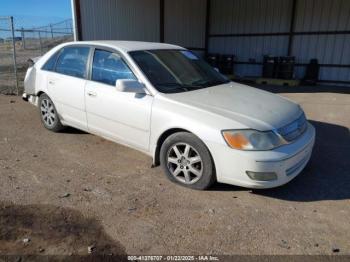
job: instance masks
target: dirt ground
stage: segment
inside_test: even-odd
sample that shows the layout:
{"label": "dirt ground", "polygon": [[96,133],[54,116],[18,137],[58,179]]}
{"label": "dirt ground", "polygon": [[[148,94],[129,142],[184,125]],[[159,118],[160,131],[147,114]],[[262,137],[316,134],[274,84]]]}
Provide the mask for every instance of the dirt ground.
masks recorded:
{"label": "dirt ground", "polygon": [[54,254],[59,255],[96,253],[101,254],[185,255],[208,254],[350,254],[350,92],[350,88],[323,87],[303,88],[282,88],[264,87],[300,103],[317,131],[316,145],[310,164],[298,177],[288,184],[279,188],[266,190],[250,190],[238,187],[216,184],[210,191],[196,191],[183,188],[168,181],[159,167],[151,169],[151,159],[139,152],[71,128],[59,134],[49,132],[41,125],[36,108],[17,97],[0,95],[0,254]]}

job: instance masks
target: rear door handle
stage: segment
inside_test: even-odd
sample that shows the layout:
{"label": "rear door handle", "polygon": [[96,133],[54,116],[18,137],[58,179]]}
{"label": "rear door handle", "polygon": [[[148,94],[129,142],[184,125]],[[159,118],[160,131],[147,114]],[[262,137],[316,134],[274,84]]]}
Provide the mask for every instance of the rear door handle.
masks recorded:
{"label": "rear door handle", "polygon": [[96,97],[97,95],[97,93],[92,91],[88,91],[87,95],[88,93],[88,96],[92,97]]}
{"label": "rear door handle", "polygon": [[53,80],[49,80],[48,84],[49,83],[51,85],[55,85],[55,81]]}

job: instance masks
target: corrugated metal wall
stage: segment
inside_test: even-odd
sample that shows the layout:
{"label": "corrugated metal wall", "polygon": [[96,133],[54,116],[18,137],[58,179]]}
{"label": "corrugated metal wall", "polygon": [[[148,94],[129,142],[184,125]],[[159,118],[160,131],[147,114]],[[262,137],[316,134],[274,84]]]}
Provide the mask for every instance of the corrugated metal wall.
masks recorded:
{"label": "corrugated metal wall", "polygon": [[[211,12],[210,33],[209,52],[216,53],[235,54],[237,60],[243,62],[262,62],[263,55],[287,56],[289,35],[261,36],[219,36],[223,34],[234,34],[277,33],[288,33],[291,25],[292,6],[293,0],[211,0],[212,5]],[[308,63],[310,59],[317,58],[319,63],[329,65],[321,68],[320,78],[324,80],[331,80],[350,81],[350,68],[340,67],[329,67],[330,64],[350,65],[350,35],[313,35],[295,35],[292,46],[292,55],[296,57],[297,63]],[[297,0],[294,32],[329,31],[350,30],[350,0]],[[260,76],[263,68],[259,65],[241,63],[236,66],[236,74],[247,76]],[[296,77],[300,78],[304,76],[305,66],[296,67]]]}
{"label": "corrugated metal wall", "polygon": [[107,40],[111,39],[116,40],[131,40],[154,41],[159,41],[159,0],[149,0],[145,1],[135,0],[105,0],[101,1],[91,0],[80,0],[80,5],[82,28],[82,38],[85,40],[91,40],[102,39]]}
{"label": "corrugated metal wall", "polygon": [[220,33],[224,34],[235,33],[260,33],[281,32],[289,31],[289,21],[291,6],[291,0],[211,0],[211,33]]}
{"label": "corrugated metal wall", "polygon": [[[210,34],[236,34],[259,33],[268,33],[285,32],[289,30],[290,24],[290,16],[292,5],[292,0],[212,0],[210,27]],[[217,53],[232,54],[236,55],[236,60],[243,62],[262,62],[262,54],[285,55],[288,47],[288,36],[261,36],[253,37],[249,36],[245,37],[240,36],[234,37],[211,37],[209,43],[209,52]],[[235,69],[235,73],[243,76],[252,76],[261,75],[261,65],[236,64]]]}
{"label": "corrugated metal wall", "polygon": [[[80,0],[80,8],[82,24],[82,40],[104,39],[125,40],[160,41],[160,23],[160,0],[106,0],[102,1],[90,0]],[[203,0],[164,0],[164,41],[170,43],[197,49],[204,49],[205,37],[205,24],[206,6]]]}
{"label": "corrugated metal wall", "polygon": [[176,44],[188,47],[197,48],[204,48],[205,41],[205,31],[206,9],[205,1],[201,0],[165,0],[164,16],[165,42],[170,43]]}
{"label": "corrugated metal wall", "polygon": [[[318,31],[341,31],[350,30],[350,0],[298,0],[295,32]],[[312,58],[317,58],[321,64],[335,64],[350,65],[350,35],[337,35],[332,34],[328,35],[303,35],[295,36],[292,55],[295,55],[300,63],[307,63]],[[321,79],[332,80],[350,81],[350,68],[346,68],[322,67],[320,73]],[[297,73],[297,77],[302,77],[303,73],[303,68],[298,68]]]}
{"label": "corrugated metal wall", "polygon": [[[293,0],[210,0],[211,6],[210,14],[208,52],[213,53],[234,54],[240,63],[235,66],[236,74],[246,76],[260,76],[262,69],[261,62],[264,55],[284,56],[288,54],[289,31],[291,27],[291,20]],[[106,0],[102,1],[88,0],[80,0],[82,28],[82,36],[84,40],[95,39],[109,39],[155,41],[160,41],[160,0]],[[316,58],[326,66],[321,67],[320,77],[324,80],[350,81],[350,68],[341,65],[350,65],[350,34],[335,34],[331,35],[319,34],[311,35],[294,35],[291,54],[295,56],[297,63],[306,64],[312,58]],[[164,0],[164,41],[166,42],[194,48],[205,48],[206,0]],[[350,0],[297,0],[294,32],[350,30]],[[304,76],[305,66],[297,66],[295,75],[299,78]],[[271,35],[249,36],[241,34],[268,34],[271,33],[283,33],[283,35]],[[337,67],[329,66],[336,63]]]}

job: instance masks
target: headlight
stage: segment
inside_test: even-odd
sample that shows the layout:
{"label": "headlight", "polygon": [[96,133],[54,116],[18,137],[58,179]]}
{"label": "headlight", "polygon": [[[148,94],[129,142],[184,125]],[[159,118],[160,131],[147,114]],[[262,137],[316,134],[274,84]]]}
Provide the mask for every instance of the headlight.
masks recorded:
{"label": "headlight", "polygon": [[231,147],[235,149],[246,150],[269,150],[280,146],[284,144],[284,142],[278,135],[271,131],[263,132],[255,130],[228,130],[226,131],[222,131],[223,136],[227,144]]}

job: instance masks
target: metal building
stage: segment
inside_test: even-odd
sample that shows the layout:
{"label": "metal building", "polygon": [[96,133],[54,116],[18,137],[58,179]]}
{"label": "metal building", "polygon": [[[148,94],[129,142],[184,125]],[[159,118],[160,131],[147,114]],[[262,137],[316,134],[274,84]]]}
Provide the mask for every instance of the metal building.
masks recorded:
{"label": "metal building", "polygon": [[305,68],[310,59],[317,58],[320,64],[320,81],[325,83],[350,84],[350,0],[105,0],[101,1],[93,0],[72,0],[73,13],[76,40],[93,40],[102,39],[151,41],[172,43],[184,46],[202,54],[213,53],[232,54],[236,56],[235,67],[236,74],[244,76],[259,76],[262,72],[262,60],[264,55],[285,56],[296,56],[296,78],[303,78]]}

